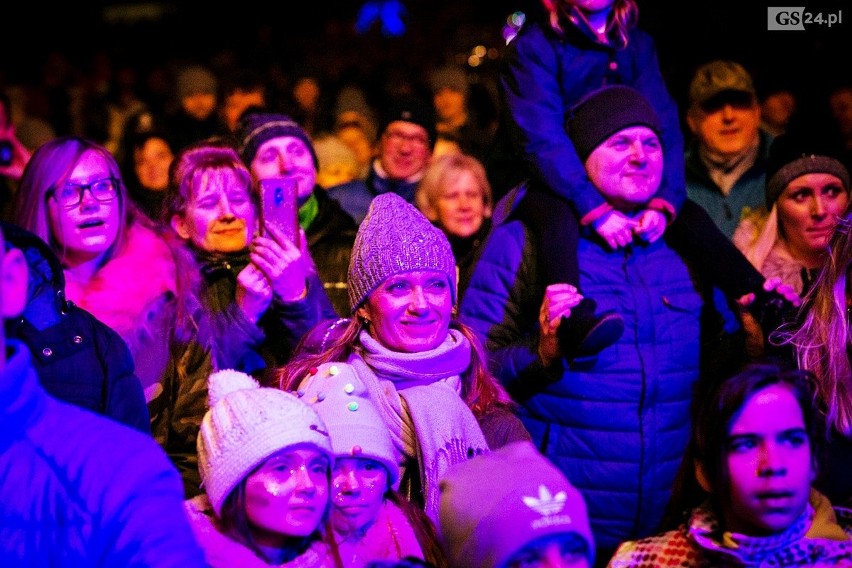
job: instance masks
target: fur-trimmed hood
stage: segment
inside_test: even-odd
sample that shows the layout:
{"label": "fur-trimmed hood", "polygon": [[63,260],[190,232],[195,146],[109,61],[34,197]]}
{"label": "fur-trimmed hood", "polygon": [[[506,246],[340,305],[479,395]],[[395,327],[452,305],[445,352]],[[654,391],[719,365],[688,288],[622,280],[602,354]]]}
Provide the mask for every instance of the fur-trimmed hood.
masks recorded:
{"label": "fur-trimmed hood", "polygon": [[104,264],[88,282],[78,281],[71,272],[65,270],[67,298],[94,315],[126,338],[132,336],[135,330],[145,325],[150,311],[164,294],[175,295],[177,291],[175,259],[169,246],[156,232],[140,223],[134,223],[128,230],[126,241],[120,253]]}

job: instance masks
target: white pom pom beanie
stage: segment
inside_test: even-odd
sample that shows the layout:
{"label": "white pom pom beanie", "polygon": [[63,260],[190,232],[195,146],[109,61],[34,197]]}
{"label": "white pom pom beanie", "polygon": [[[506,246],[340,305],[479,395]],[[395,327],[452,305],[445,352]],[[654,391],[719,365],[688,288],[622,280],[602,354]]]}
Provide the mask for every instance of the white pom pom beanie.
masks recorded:
{"label": "white pom pom beanie", "polygon": [[220,516],[222,506],[226,498],[243,479],[272,454],[292,446],[303,444],[313,445],[333,462],[333,454],[328,430],[319,415],[308,405],[291,393],[276,389],[260,387],[254,379],[244,373],[232,370],[222,370],[209,376],[209,408],[201,424],[197,443],[200,475],[205,489],[216,514]]}

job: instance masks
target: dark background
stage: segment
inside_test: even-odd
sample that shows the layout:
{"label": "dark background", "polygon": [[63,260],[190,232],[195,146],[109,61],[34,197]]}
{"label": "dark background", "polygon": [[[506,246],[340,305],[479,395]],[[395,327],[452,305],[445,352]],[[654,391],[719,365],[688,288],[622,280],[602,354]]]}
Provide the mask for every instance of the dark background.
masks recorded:
{"label": "dark background", "polygon": [[[501,29],[510,13],[518,10],[533,14],[540,10],[539,0],[402,0],[408,11],[406,35],[399,38],[385,38],[375,29],[359,37],[352,30],[361,0],[326,0],[303,3],[249,0],[223,3],[169,2],[91,2],[86,5],[23,3],[2,9],[0,84],[39,82],[48,52],[59,51],[81,70],[92,64],[95,52],[106,53],[115,62],[136,66],[143,70],[164,60],[230,58],[231,65],[250,65],[276,58],[292,73],[313,67],[338,75],[363,75],[375,80],[401,73],[416,74],[426,67],[463,57],[475,44],[483,44],[499,52],[503,47]],[[641,26],[656,38],[662,69],[673,95],[682,104],[691,72],[702,62],[718,57],[738,60],[752,72],[761,94],[776,86],[789,86],[804,98],[819,97],[829,87],[849,81],[852,50],[852,3],[818,2],[807,5],[808,10],[828,12],[846,7],[843,24],[832,29],[813,26],[802,32],[767,32],[767,3],[739,0],[666,2],[639,0]],[[494,59],[487,61],[475,72],[490,75],[496,66]]]}

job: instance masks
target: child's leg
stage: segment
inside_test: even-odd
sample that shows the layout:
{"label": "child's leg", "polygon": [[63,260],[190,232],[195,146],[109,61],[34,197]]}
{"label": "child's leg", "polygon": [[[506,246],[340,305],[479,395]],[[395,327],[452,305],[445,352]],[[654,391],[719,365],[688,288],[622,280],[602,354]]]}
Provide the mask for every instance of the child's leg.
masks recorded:
{"label": "child's leg", "polygon": [[693,264],[705,281],[714,284],[730,298],[736,299],[748,293],[760,290],[765,279],[726,235],[722,233],[703,208],[687,198],[673,223],[668,227],[665,234],[668,244]]}
{"label": "child's leg", "polygon": [[531,186],[519,203],[515,213],[533,234],[538,245],[538,252],[543,269],[544,286],[558,283],[567,283],[579,288],[579,268],[577,256],[579,233],[579,222],[575,212],[568,202],[551,193]]}
{"label": "child's leg", "polygon": [[722,233],[703,208],[687,198],[675,220],[667,229],[665,235],[668,244],[693,264],[705,281],[717,287],[730,299],[735,300],[748,293],[755,293],[755,300],[749,309],[761,324],[767,334],[779,326],[784,318],[793,311],[794,307],[776,292],[766,292],[763,288],[765,278],[746,258],[727,236]]}
{"label": "child's leg", "polygon": [[[545,286],[558,283],[568,283],[579,289],[579,266],[577,256],[579,233],[579,220],[569,203],[555,195],[541,189],[529,187],[526,194],[518,205],[514,215],[525,223],[536,241]],[[621,316],[613,312],[596,314],[596,302],[590,298],[585,298],[572,309],[570,317],[563,319],[557,332],[562,353],[567,360],[593,355],[614,343],[621,337],[624,328]]]}

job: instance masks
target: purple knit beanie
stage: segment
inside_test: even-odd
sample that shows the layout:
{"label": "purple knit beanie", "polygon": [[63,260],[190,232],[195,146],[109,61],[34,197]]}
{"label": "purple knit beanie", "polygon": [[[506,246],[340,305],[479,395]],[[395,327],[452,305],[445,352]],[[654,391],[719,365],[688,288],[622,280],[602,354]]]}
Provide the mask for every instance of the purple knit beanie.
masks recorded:
{"label": "purple knit beanie", "polygon": [[274,138],[289,136],[302,140],[311,153],[315,168],[319,169],[319,162],[311,138],[303,128],[291,118],[282,114],[249,112],[240,119],[237,132],[238,148],[241,157],[246,165],[249,167],[261,145]]}
{"label": "purple knit beanie", "polygon": [[542,455],[530,441],[510,443],[495,451],[481,455],[451,467],[440,482],[440,533],[447,552],[449,565],[458,568],[496,568],[502,566],[512,555],[539,538],[575,532],[586,541],[590,566],[594,558],[594,543],[584,500],[580,493],[551,462]]}
{"label": "purple knit beanie", "polygon": [[581,162],[585,163],[591,153],[608,138],[617,132],[631,126],[648,126],[659,136],[661,131],[659,120],[656,113],[645,97],[638,90],[622,85],[605,86],[592,92],[577,103],[570,112],[566,120],[566,130],[574,145]]}
{"label": "purple knit beanie", "polygon": [[456,302],[456,270],[455,261],[449,241],[443,232],[437,228],[417,209],[397,194],[390,192],[379,195],[373,199],[366,216],[360,225],[353,245],[348,272],[348,291],[352,312],[362,305],[372,291],[389,277],[399,273],[423,270],[433,270],[446,274],[452,291],[452,302]]}

